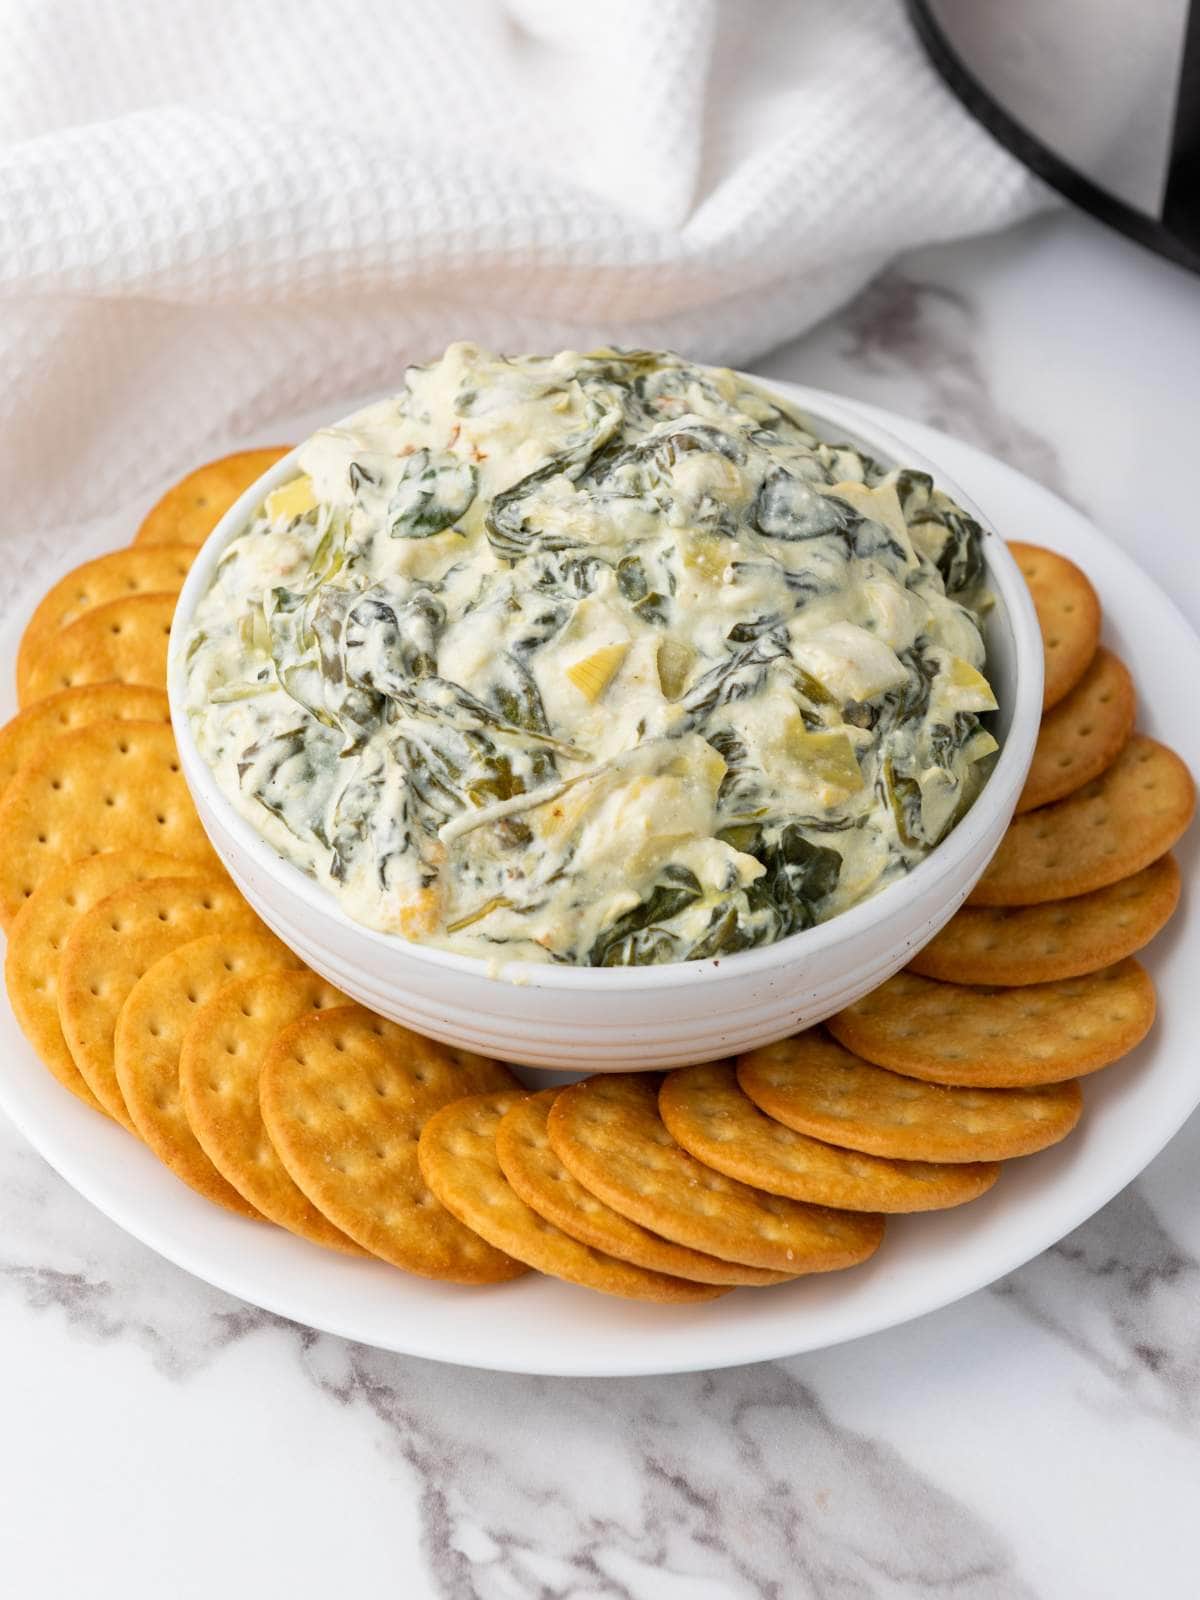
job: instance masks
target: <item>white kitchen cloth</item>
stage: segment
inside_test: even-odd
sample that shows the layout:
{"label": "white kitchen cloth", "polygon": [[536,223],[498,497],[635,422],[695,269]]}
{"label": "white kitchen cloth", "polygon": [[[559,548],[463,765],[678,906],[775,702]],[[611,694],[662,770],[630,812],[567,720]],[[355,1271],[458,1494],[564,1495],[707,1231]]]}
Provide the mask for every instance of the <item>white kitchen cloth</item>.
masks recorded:
{"label": "white kitchen cloth", "polygon": [[696,358],[744,363],[820,318],[905,246],[1003,226],[1042,203],[1042,189],[959,108],[924,59],[896,0],[89,0],[0,0],[0,468],[5,535],[93,517],[282,415],[401,385],[403,367],[464,336],[507,351],[612,343],[674,347]]}

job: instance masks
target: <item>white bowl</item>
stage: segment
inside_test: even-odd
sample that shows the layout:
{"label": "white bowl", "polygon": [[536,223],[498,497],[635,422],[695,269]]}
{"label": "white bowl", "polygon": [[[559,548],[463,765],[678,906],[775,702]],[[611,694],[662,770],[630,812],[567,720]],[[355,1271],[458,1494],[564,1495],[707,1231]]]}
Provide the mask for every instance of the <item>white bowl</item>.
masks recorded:
{"label": "white bowl", "polygon": [[266,492],[297,472],[295,454],[283,458],[238,500],[213,531],[191,569],[179,599],[169,649],[168,687],[181,764],[203,825],[231,876],[259,915],[302,959],[349,995],[391,1019],[450,1044],[530,1066],[576,1072],[646,1070],[716,1059],[777,1039],[821,1020],[883,982],[938,931],[964,900],[1001,841],[1025,779],[1038,731],[1042,694],[1042,648],[1037,619],[1022,577],[1002,540],[947,474],[831,394],[757,379],[795,404],[823,436],[851,441],[885,463],[921,467],[980,521],[994,604],[985,628],[990,678],[999,702],[997,735],[1003,745],[993,772],[966,818],[908,876],[826,923],[763,947],[719,958],[640,968],[598,969],[512,961],[495,970],[480,960],[434,949],[362,926],[350,919],[331,895],[274,851],[224,797],[192,737],[186,712],[185,649],[193,611],[210,584],[219,555],[257,511]]}

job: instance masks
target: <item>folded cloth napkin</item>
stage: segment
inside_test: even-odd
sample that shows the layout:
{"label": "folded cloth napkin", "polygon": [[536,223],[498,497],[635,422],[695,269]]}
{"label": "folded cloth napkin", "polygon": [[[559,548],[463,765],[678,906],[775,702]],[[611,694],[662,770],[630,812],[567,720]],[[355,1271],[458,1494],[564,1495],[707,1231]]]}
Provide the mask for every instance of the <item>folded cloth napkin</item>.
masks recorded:
{"label": "folded cloth napkin", "polygon": [[461,337],[510,351],[615,343],[674,347],[697,358],[744,363],[825,315],[901,248],[1005,225],[1038,205],[1042,191],[960,108],[927,66],[897,0],[321,0],[0,0],[0,468],[7,532],[84,520],[281,415],[400,385],[404,366]]}

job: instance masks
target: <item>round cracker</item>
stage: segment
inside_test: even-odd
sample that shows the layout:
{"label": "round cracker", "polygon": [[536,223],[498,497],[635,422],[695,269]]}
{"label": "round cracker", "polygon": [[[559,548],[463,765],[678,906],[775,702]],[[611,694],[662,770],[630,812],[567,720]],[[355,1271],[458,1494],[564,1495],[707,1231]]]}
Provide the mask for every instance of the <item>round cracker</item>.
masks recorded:
{"label": "round cracker", "polygon": [[179,857],[181,871],[192,865],[207,872],[219,867],[181,774],[173,733],[169,725],[131,720],[88,724],[57,737],[24,764],[0,798],[0,920],[9,921],[48,874],[64,863],[105,851],[149,847]]}
{"label": "round cracker", "polygon": [[114,600],[86,612],[69,626],[47,638],[31,662],[20,686],[19,702],[24,707],[71,687],[111,681],[165,688],[168,641],[177,597],[175,593],[145,593]]}
{"label": "round cracker", "polygon": [[1112,885],[1069,899],[1022,907],[963,907],[930,943],[911,959],[908,970],[939,981],[973,985],[1010,986],[1038,983],[1079,976],[1110,966],[1145,946],[1172,916],[1180,896],[1180,870],[1170,853],[1139,872]]}
{"label": "round cracker", "polygon": [[1014,542],[1008,546],[1025,578],[1033,600],[1043,639],[1045,666],[1043,709],[1048,710],[1062,700],[1083,677],[1098,647],[1102,611],[1095,590],[1085,574],[1066,557],[1036,545]]}
{"label": "round cracker", "polygon": [[573,1178],[616,1210],[658,1234],[705,1253],[795,1275],[849,1267],[867,1258],[877,1249],[883,1234],[883,1217],[816,1207],[747,1186],[712,1170],[683,1150],[671,1136],[657,1111],[657,1081],[652,1074],[604,1074],[564,1088],[551,1109],[547,1126],[552,1147]]}
{"label": "round cracker", "polygon": [[357,1256],[369,1254],[319,1212],[291,1179],[270,1142],[260,1111],[259,1095],[261,1066],[272,1043],[285,1028],[314,1012],[350,1005],[348,998],[313,971],[267,971],[229,983],[205,1005],[198,1007],[182,1042],[179,1060],[179,1090],[186,1119],[203,1152],[222,1176],[254,1208],[271,1221],[319,1245]]}
{"label": "round cracker", "polygon": [[599,1200],[574,1180],[558,1159],[550,1145],[547,1125],[550,1108],[560,1090],[551,1089],[521,1098],[503,1118],[496,1133],[496,1153],[505,1177],[523,1202],[565,1234],[603,1254],[660,1273],[697,1282],[729,1286],[761,1286],[787,1281],[792,1275],[733,1263],[671,1242],[636,1224]]}
{"label": "round cracker", "polygon": [[442,1109],[427,1121],[420,1138],[419,1159],[424,1178],[443,1205],[463,1223],[504,1253],[546,1274],[609,1295],[650,1302],[684,1304],[712,1300],[728,1289],[662,1274],[600,1252],[563,1231],[530,1207],[507,1181],[497,1155],[496,1134],[502,1120],[525,1096],[519,1088],[462,1099]]}
{"label": "round cracker", "polygon": [[195,547],[177,544],[148,547],[129,547],[117,550],[76,567],[56,583],[37,606],[24,631],[17,652],[17,679],[19,695],[25,699],[27,681],[35,659],[53,636],[85,614],[102,605],[137,593],[178,594],[196,553]]}
{"label": "round cracker", "polygon": [[76,1065],[105,1109],[131,1131],[136,1131],[120,1089],[115,1070],[114,1042],[118,1016],[135,983],[161,958],[179,946],[214,931],[239,929],[266,930],[233,885],[223,875],[161,877],[123,887],[99,902],[76,922],[62,950],[58,987],[59,1012],[63,1033]]}
{"label": "round cracker", "polygon": [[518,1088],[512,1075],[498,1063],[450,1050],[354,1005],[311,1014],[283,1030],[268,1051],[260,1074],[260,1105],[267,1133],[290,1177],[325,1217],[374,1256],[422,1276],[468,1284],[502,1282],[522,1274],[526,1268],[464,1226],[436,1200],[422,1176],[416,1151],[421,1130],[436,1110],[467,1095]]}
{"label": "round cracker", "polygon": [[54,1076],[82,1101],[98,1111],[105,1111],[75,1064],[62,1033],[58,1009],[58,977],[61,952],[74,925],[93,906],[123,885],[178,873],[178,862],[167,854],[133,849],[94,855],[85,860],[66,863],[46,877],[22,907],[9,929],[5,966],[6,985],[12,1010],[27,1039]]}
{"label": "round cracker", "polygon": [[166,492],[144,517],[135,537],[134,546],[155,545],[175,542],[199,547],[224,514],[249,487],[293,447],[283,446],[240,451],[211,461],[191,472]]}
{"label": "round cracker", "polygon": [[837,1148],[771,1119],[740,1089],[734,1065],[717,1062],[676,1070],[667,1076],[659,1093],[659,1111],[670,1133],[693,1157],[727,1176],[769,1192],[835,1208],[891,1214],[947,1209],[969,1201],[989,1190],[1000,1175],[995,1161],[951,1164],[889,1159]]}
{"label": "round cracker", "polygon": [[167,724],[170,720],[168,696],[162,690],[118,683],[103,683],[63,691],[37,702],[18,714],[0,729],[0,798],[21,766],[55,739],[77,728],[101,721],[126,720],[153,721]]}
{"label": "round cracker", "polygon": [[1132,733],[1136,711],[1136,698],[1132,678],[1120,659],[1102,646],[1077,686],[1043,717],[1032,763],[1016,808],[1018,814],[1064,798],[1097,777],[1111,765]]}
{"label": "round cracker", "polygon": [[1155,992],[1149,977],[1135,960],[1129,958],[1107,969],[1075,979],[1018,987],[991,989],[940,983],[903,971],[825,1022],[828,1029],[841,1044],[861,1057],[899,1073],[930,1082],[972,1087],[1014,1087],[1063,1081],[1104,1067],[1132,1050],[1151,1028],[1155,1013]]}
{"label": "round cracker", "polygon": [[968,1089],[923,1083],[865,1062],[845,1049],[818,1028],[746,1053],[737,1062],[739,1087],[770,1117],[814,1138],[882,1157],[943,1162],[999,1161],[1032,1154],[1064,1139],[1080,1119],[1083,1101],[1078,1082],[1070,1081],[1042,1087],[1015,1089]]}
{"label": "round cracker", "polygon": [[1133,875],[1170,850],[1188,826],[1195,808],[1195,786],[1187,767],[1173,751],[1144,735],[1134,734],[1105,773],[1075,793],[1055,803],[1014,818],[991,862],[967,899],[971,906],[1031,905],[1088,893]]}
{"label": "round cracker", "polygon": [[155,961],[130,990],[117,1019],[113,1045],[114,1065],[118,1086],[137,1133],[162,1162],[196,1193],[238,1214],[261,1220],[262,1213],[229,1184],[205,1154],[190,1127],[181,1100],[179,1081],[180,1052],[189,1025],[200,1007],[237,979],[262,972],[279,973],[299,966],[298,958],[277,938],[265,930],[231,927],[191,940]]}

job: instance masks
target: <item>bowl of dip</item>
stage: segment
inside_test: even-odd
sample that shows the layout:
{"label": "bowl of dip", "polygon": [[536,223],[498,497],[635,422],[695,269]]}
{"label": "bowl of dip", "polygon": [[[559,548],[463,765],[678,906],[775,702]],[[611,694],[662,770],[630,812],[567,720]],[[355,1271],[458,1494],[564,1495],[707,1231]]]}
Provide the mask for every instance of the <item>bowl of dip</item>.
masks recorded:
{"label": "bowl of dip", "polygon": [[169,647],[169,693],[183,771],[212,844],[261,918],[312,967],[380,1014],[456,1046],[542,1068],[575,1071],[651,1069],[720,1058],[810,1026],[882,982],[951,917],[997,849],[1023,784],[1039,726],[1043,646],[1027,588],[1001,539],[945,474],[833,396],[637,351],[505,360],[459,344],[429,367],[409,370],[404,391],[323,430],[278,463],[231,508],[204,545],[181,594]]}

